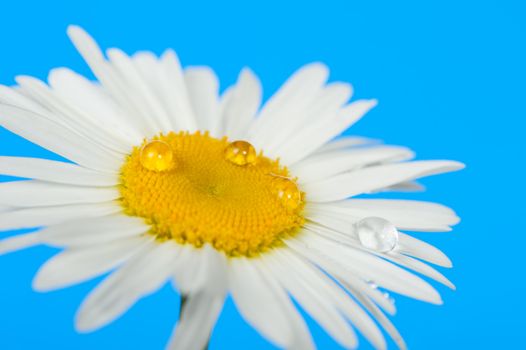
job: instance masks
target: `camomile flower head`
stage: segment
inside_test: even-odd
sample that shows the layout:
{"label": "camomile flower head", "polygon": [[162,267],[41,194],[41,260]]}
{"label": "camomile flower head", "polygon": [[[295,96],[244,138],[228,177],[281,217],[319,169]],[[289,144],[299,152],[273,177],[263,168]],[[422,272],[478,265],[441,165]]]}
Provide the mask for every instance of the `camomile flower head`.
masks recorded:
{"label": "camomile flower head", "polygon": [[280,348],[308,350],[316,346],[294,301],[344,348],[357,348],[358,331],[377,349],[386,349],[385,331],[401,349],[405,343],[387,316],[397,311],[388,291],[435,304],[442,302],[438,293],[424,278],[433,279],[454,289],[453,283],[427,263],[450,268],[451,262],[440,250],[402,231],[447,231],[460,220],[451,209],[431,202],[367,198],[368,193],[415,190],[417,178],[461,169],[464,165],[453,161],[411,161],[414,153],[404,147],[388,146],[361,137],[338,137],[377,104],[376,100],[351,100],[352,86],[339,82],[328,83],[328,68],[320,62],[306,65],[293,74],[269,100],[262,104],[262,87],[254,72],[243,68],[236,83],[220,93],[217,75],[208,67],[182,67],[175,53],[169,49],[159,57],[148,51],[129,56],[114,47],[103,53],[92,38],[76,25],[68,29],[69,36],[98,79],[96,83],[66,68],[53,69],[46,82],[20,75],[15,87],[0,86],[0,126],[66,159],[62,162],[36,158],[0,157],[0,174],[27,179],[0,184],[0,231],[34,228],[30,233],[12,236],[0,241],[1,254],[40,244],[64,248],[41,267],[32,283],[37,291],[52,291],[110,273],[84,300],[74,321],[79,332],[95,331],[120,317],[141,298],[170,282],[182,297],[181,317],[169,342],[168,349],[204,349],[227,296],[231,296],[241,316],[267,340]]}

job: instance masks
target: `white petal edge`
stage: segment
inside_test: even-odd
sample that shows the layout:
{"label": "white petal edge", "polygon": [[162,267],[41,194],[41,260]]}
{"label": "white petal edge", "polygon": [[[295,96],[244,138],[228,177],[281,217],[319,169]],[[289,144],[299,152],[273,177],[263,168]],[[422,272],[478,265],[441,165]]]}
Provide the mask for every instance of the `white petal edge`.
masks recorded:
{"label": "white petal edge", "polygon": [[131,122],[128,115],[117,103],[112,97],[105,92],[98,83],[90,81],[85,77],[67,68],[56,68],[50,71],[47,81],[57,96],[71,104],[75,109],[83,111],[95,123],[113,134],[116,139],[129,146],[130,148],[141,143],[143,139],[142,130]]}
{"label": "white petal edge", "polygon": [[446,232],[451,230],[451,226],[457,224],[459,219],[453,211],[446,212],[443,205],[427,202],[399,200],[365,199],[349,199],[349,200],[325,203],[308,203],[306,207],[306,217],[315,222],[332,227],[338,227],[339,222],[345,223],[345,226],[350,229],[355,222],[367,217],[380,217],[389,221],[399,229],[415,231],[436,232]]}
{"label": "white petal edge", "polygon": [[301,252],[309,251],[319,256],[337,261],[351,273],[364,280],[372,280],[378,285],[395,292],[420,300],[435,304],[442,304],[441,298],[438,292],[428,283],[412,273],[401,268],[370,253],[353,247],[343,246],[339,243],[334,242],[317,236],[311,233],[303,235],[295,239],[288,239],[287,244],[293,245],[293,248]]}
{"label": "white petal edge", "polygon": [[37,233],[29,233],[27,234],[23,234],[10,237],[0,240],[0,255],[11,253],[17,251],[24,249],[40,244],[39,237]]}
{"label": "white petal edge", "polygon": [[121,197],[117,187],[93,187],[51,183],[38,180],[25,180],[0,183],[0,204],[15,207],[29,207],[50,206],[76,204],[82,204],[110,202]]}
{"label": "white petal edge", "polygon": [[199,292],[188,296],[186,301],[181,311],[180,321],[177,325],[167,348],[169,350],[188,350],[203,349],[206,347],[209,337],[218,318],[224,303],[224,296],[209,295],[207,292]]}
{"label": "white petal edge", "polygon": [[50,226],[38,232],[39,237],[42,242],[52,246],[67,247],[84,247],[94,245],[101,245],[118,240],[141,235],[146,233],[152,228],[141,218],[124,215],[120,213],[96,218],[80,219],[66,222]]}
{"label": "white petal edge", "polygon": [[99,203],[95,204],[69,205],[60,206],[43,207],[19,209],[0,213],[0,231],[47,226],[76,219],[85,218],[94,218],[121,212],[122,208],[117,203]]}
{"label": "white petal edge", "polygon": [[266,338],[273,343],[284,348],[290,348],[295,341],[295,328],[294,323],[291,323],[291,317],[298,317],[297,312],[284,292],[274,279],[268,277],[257,265],[257,260],[249,261],[243,257],[230,261],[229,270],[229,283],[232,297],[236,306],[244,319]]}
{"label": "white petal edge", "polygon": [[161,243],[153,242],[132,258],[127,261],[123,266],[113,273],[91,292],[83,302],[76,316],[76,329],[81,332],[88,332],[93,331],[111,322],[123,314],[141,298],[159,289],[166,281],[171,274],[176,256],[173,249],[174,242]]}
{"label": "white petal edge", "polygon": [[123,158],[115,154],[95,143],[87,139],[80,137],[70,130],[61,125],[46,119],[46,117],[16,106],[0,104],[0,125],[12,132],[38,145],[66,158],[87,168],[97,170],[104,172],[117,173],[122,164]]}
{"label": "white petal edge", "polygon": [[262,90],[261,83],[256,75],[249,68],[244,68],[240,73],[236,84],[227,90],[221,97],[222,111],[222,126],[219,134],[227,136],[232,140],[246,139],[246,134],[257,113],[262,101]]}
{"label": "white petal edge", "polygon": [[378,146],[376,147],[358,148],[351,150],[324,153],[310,157],[302,161],[297,163],[290,168],[291,173],[298,177],[298,183],[302,184],[317,181],[337,175],[341,173],[380,163],[408,160],[414,157],[414,153],[406,147],[384,146]]}
{"label": "white petal edge", "polygon": [[453,265],[451,261],[447,255],[437,248],[430,244],[421,240],[415,238],[409,235],[399,232],[399,241],[397,251],[403,254],[407,255],[423,260],[427,261],[436,265],[444,267],[451,268]]}
{"label": "white petal edge", "polygon": [[[326,271],[327,265],[318,264],[319,261],[312,260],[308,257],[291,249],[291,251],[281,250],[280,254],[287,255],[289,268],[294,268],[297,275],[302,277],[306,282],[311,283],[316,286],[317,291],[323,294],[325,300],[330,300],[333,304],[376,348],[381,349],[386,348],[385,340],[381,332],[370,317],[364,311],[353,299],[324,272],[322,270]],[[331,273],[334,270],[330,269]],[[346,273],[347,277],[350,274]]]}
{"label": "white petal edge", "polygon": [[184,77],[191,105],[193,109],[197,122],[198,128],[203,131],[209,131],[211,136],[218,137],[218,133],[221,123],[221,116],[219,113],[219,83],[216,75],[210,67],[189,67],[184,70]]}
{"label": "white petal edge", "polygon": [[120,74],[105,58],[101,50],[93,38],[85,32],[82,28],[73,25],[68,27],[67,32],[72,42],[98,79],[111,96],[124,111],[126,113],[128,122],[147,136],[152,136],[158,133],[159,131],[155,124],[148,118],[141,116],[140,111],[135,109],[135,102],[128,92],[127,85]]}
{"label": "white petal edge", "polygon": [[328,298],[318,290],[323,287],[313,282],[307,282],[298,277],[298,272],[290,266],[290,257],[285,255],[281,255],[269,253],[262,261],[288,292],[322,328],[343,347],[352,349],[357,346],[357,338],[352,328],[334,306]]}
{"label": "white petal edge", "polygon": [[348,173],[335,176],[331,178],[303,185],[302,190],[306,192],[308,201],[319,202],[324,202],[337,201],[361,194],[369,192],[398,183],[432,175],[459,170],[465,166],[461,163],[452,161],[419,161],[403,163],[383,165],[371,167]]}
{"label": "white petal edge", "polygon": [[48,291],[63,288],[80,283],[98,276],[112,269],[125,261],[148,243],[152,241],[152,237],[131,237],[104,244],[86,247],[68,249],[50,258],[38,271],[33,281],[33,288],[38,291]]}
{"label": "white petal edge", "polygon": [[347,105],[336,112],[332,115],[311,123],[296,133],[287,142],[283,144],[277,156],[282,160],[283,164],[291,165],[309,156],[329,141],[338,136],[363,117],[366,113],[377,105],[377,100],[358,100]]}
{"label": "white petal edge", "polygon": [[73,185],[88,186],[112,186],[118,184],[118,176],[114,174],[105,173],[87,169],[77,165],[69,163],[44,159],[0,156],[0,174],[10,176],[53,182]]}
{"label": "white petal edge", "polygon": [[[192,271],[196,273],[195,279],[201,279],[201,282],[197,282],[192,286],[185,285],[185,293],[187,300],[181,312],[180,322],[175,329],[169,344],[168,349],[200,349],[204,348],[216,322],[223,305],[227,290],[227,263],[226,258],[223,254],[218,252],[209,245],[204,245],[199,251],[200,265],[197,269]],[[190,267],[180,260],[181,256],[177,256],[178,266],[176,273],[181,273],[181,269]]]}
{"label": "white petal edge", "polygon": [[254,143],[257,149],[262,149],[272,137],[273,129],[288,115],[308,103],[318,93],[325,83],[328,77],[329,72],[327,67],[323,64],[316,62],[304,66],[297,70],[263,106],[258,116],[252,124],[246,136]]}

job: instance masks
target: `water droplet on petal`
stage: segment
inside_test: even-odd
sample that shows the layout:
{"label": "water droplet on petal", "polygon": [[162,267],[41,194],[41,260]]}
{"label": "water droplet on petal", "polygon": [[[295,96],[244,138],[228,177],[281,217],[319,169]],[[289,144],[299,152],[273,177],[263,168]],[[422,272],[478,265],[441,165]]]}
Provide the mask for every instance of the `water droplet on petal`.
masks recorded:
{"label": "water droplet on petal", "polygon": [[301,193],[296,183],[288,178],[280,176],[275,176],[272,182],[272,189],[281,202],[283,206],[290,210],[295,210],[300,206],[301,202]]}
{"label": "water droplet on petal", "polygon": [[251,165],[256,162],[257,156],[255,148],[249,143],[245,141],[235,141],[230,143],[225,150],[225,158],[231,162],[235,164],[240,166]]}
{"label": "water droplet on petal", "polygon": [[376,217],[368,217],[361,220],[354,225],[359,239],[362,245],[366,248],[380,252],[388,252],[394,249],[398,242],[398,231],[392,223],[382,218]]}
{"label": "water droplet on petal", "polygon": [[395,302],[394,298],[391,297],[389,293],[385,292],[382,294],[385,299],[390,303],[394,305],[395,303]]}
{"label": "water droplet on petal", "polygon": [[143,167],[151,171],[160,172],[169,170],[173,168],[175,164],[173,151],[171,147],[168,143],[158,140],[154,140],[147,143],[142,147],[140,155],[140,162]]}

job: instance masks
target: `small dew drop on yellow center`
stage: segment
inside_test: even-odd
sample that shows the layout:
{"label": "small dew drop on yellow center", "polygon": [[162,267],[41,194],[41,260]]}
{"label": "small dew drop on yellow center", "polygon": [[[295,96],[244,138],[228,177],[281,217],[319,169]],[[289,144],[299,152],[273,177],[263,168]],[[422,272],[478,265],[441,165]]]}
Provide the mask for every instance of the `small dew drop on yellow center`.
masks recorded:
{"label": "small dew drop on yellow center", "polygon": [[143,167],[151,171],[160,172],[171,170],[175,166],[174,155],[173,151],[171,147],[168,143],[158,140],[154,140],[147,143],[141,148],[140,155],[140,162]]}
{"label": "small dew drop on yellow center", "polygon": [[255,164],[257,157],[256,151],[254,147],[249,143],[245,141],[235,141],[230,143],[225,150],[225,155],[226,159],[235,164],[241,166],[251,165]]}
{"label": "small dew drop on yellow center", "polygon": [[301,192],[295,182],[288,178],[280,176],[274,176],[272,183],[272,188],[275,194],[279,199],[284,207],[290,210],[295,210],[301,205],[302,201],[302,197]]}

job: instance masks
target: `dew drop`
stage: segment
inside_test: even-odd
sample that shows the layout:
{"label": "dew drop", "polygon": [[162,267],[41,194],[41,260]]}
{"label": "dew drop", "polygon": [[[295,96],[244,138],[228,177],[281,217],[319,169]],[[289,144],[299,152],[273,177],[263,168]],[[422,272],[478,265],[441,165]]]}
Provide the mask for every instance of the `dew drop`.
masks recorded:
{"label": "dew drop", "polygon": [[147,143],[142,147],[140,155],[140,162],[143,167],[151,171],[160,172],[166,171],[171,169],[175,166],[173,150],[170,145],[165,142],[159,140],[155,140]]}
{"label": "dew drop", "polygon": [[272,189],[281,202],[284,207],[290,210],[295,210],[300,206],[301,202],[301,193],[296,183],[288,178],[280,176],[275,176],[272,182]]}
{"label": "dew drop", "polygon": [[359,239],[362,245],[367,248],[380,252],[388,252],[394,249],[397,245],[399,236],[396,227],[390,222],[382,218],[376,217],[368,217],[361,220],[354,225]]}
{"label": "dew drop", "polygon": [[391,297],[389,293],[385,292],[384,291],[383,296],[389,303],[390,303],[394,305],[395,303],[395,299]]}
{"label": "dew drop", "polygon": [[255,164],[257,156],[255,148],[248,142],[244,141],[235,141],[230,143],[225,150],[225,158],[236,165],[243,166]]}

